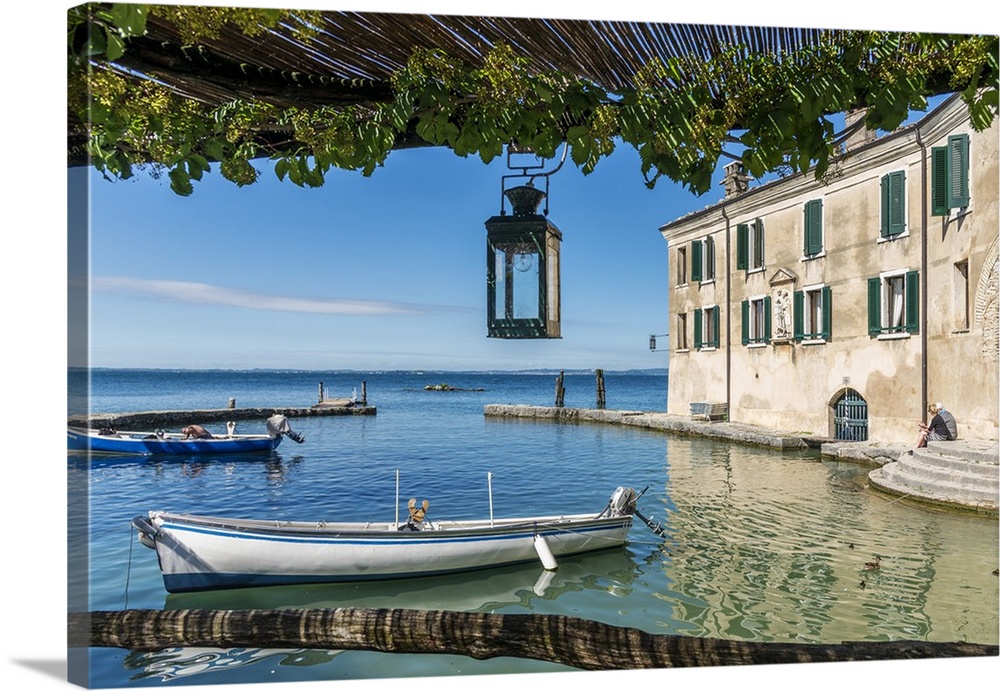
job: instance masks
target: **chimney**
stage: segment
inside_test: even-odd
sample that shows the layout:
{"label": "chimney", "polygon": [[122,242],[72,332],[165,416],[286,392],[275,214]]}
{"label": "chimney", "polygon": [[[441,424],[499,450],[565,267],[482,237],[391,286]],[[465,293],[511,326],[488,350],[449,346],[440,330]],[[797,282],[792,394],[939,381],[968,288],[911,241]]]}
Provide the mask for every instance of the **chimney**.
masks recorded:
{"label": "chimney", "polygon": [[729,199],[737,196],[747,191],[749,186],[749,182],[752,178],[746,172],[742,161],[735,161],[724,166],[724,177],[722,183],[724,186],[724,198]]}
{"label": "chimney", "polygon": [[[876,132],[867,128],[862,124],[859,129],[848,136],[844,143],[844,148],[845,152],[853,150],[875,140],[877,136]],[[868,111],[863,108],[851,110],[845,112],[845,128],[849,128],[863,119]]]}

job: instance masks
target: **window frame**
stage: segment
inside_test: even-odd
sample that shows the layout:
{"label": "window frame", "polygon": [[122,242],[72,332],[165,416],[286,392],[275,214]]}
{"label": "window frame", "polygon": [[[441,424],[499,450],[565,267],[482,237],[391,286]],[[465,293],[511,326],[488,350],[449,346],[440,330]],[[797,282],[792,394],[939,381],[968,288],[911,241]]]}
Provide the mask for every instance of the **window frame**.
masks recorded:
{"label": "window frame", "polygon": [[737,224],[737,269],[741,269],[751,273],[765,270],[765,239],[764,224],[762,218],[755,218],[752,222]]}
{"label": "window frame", "polygon": [[688,282],[688,268],[687,247],[683,246],[678,246],[676,249],[676,258],[675,265],[678,274],[675,286],[680,287],[686,286]]}
{"label": "window frame", "polygon": [[713,304],[702,307],[694,311],[694,349],[699,350],[716,350],[720,344],[720,311],[718,305]]}
{"label": "window frame", "polygon": [[685,352],[689,350],[689,345],[687,329],[687,312],[681,312],[677,314],[677,322],[675,330],[676,336],[676,352]]}
{"label": "window frame", "polygon": [[931,216],[950,216],[953,209],[961,210],[968,207],[971,201],[969,173],[970,155],[969,135],[964,133],[949,136],[945,146],[931,148]]}
{"label": "window frame", "polygon": [[691,280],[701,284],[714,282],[716,277],[715,262],[715,245],[713,236],[691,241]]}
{"label": "window frame", "polygon": [[800,290],[793,293],[793,340],[807,344],[826,343],[832,338],[832,290],[828,284],[816,284],[805,286]]}
{"label": "window frame", "polygon": [[[920,313],[919,272],[915,270],[901,269],[881,273],[876,277],[868,278],[868,329],[870,337],[885,338],[900,338],[919,333],[920,325]],[[887,289],[899,279],[902,279],[900,295],[901,324],[891,325],[893,309],[892,302],[893,292]]]}
{"label": "window frame", "polygon": [[743,345],[750,347],[755,347],[769,344],[772,338],[771,323],[771,298],[768,294],[746,298],[741,303],[741,340]]}

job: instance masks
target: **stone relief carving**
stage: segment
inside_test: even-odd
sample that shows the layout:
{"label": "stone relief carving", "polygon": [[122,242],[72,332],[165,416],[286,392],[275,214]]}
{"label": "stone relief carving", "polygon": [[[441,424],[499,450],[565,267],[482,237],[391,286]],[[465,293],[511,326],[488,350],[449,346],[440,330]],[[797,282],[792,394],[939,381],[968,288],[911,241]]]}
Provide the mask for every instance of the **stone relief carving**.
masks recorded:
{"label": "stone relief carving", "polygon": [[778,339],[786,339],[792,337],[791,311],[791,300],[788,289],[782,288],[778,288],[775,292],[772,300],[773,310],[773,321],[774,329],[773,338]]}
{"label": "stone relief carving", "polygon": [[797,276],[789,270],[783,267],[776,270],[769,281],[771,293],[771,315],[772,343],[790,342],[793,338],[792,299],[792,293]]}
{"label": "stone relief carving", "polygon": [[1000,252],[998,252],[998,241],[994,240],[984,263],[976,295],[975,312],[976,323],[981,328],[982,338],[981,352],[984,360],[988,362],[1000,362],[1000,315],[998,315],[998,291],[1000,291]]}

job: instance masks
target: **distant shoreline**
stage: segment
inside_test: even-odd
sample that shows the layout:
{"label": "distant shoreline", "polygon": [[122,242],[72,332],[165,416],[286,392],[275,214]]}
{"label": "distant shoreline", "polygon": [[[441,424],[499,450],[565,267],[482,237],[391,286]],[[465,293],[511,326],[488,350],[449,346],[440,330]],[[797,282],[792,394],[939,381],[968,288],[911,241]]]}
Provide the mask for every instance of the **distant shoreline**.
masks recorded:
{"label": "distant shoreline", "polygon": [[[303,369],[281,368],[192,368],[170,367],[91,367],[69,366],[68,370],[73,372],[96,371],[106,372],[113,371],[142,372],[241,372],[346,374],[410,374],[421,375],[428,374],[485,375],[495,374],[504,375],[557,375],[561,372],[567,375],[594,375],[597,369],[515,369],[453,370],[409,368],[376,370],[354,369]],[[606,375],[661,376],[668,376],[669,370],[665,368],[651,368],[647,369],[603,370]]]}

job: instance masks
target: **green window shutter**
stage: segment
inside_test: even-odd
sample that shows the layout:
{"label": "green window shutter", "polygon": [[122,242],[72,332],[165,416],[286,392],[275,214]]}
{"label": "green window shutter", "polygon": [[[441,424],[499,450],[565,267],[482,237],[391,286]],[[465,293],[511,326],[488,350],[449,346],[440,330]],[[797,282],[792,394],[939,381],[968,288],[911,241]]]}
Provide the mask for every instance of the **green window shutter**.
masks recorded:
{"label": "green window shutter", "polygon": [[739,224],[737,227],[737,269],[747,270],[748,266],[748,255],[749,229],[747,224]]}
{"label": "green window shutter", "polygon": [[691,242],[691,280],[697,282],[702,280],[702,243],[699,239]]}
{"label": "green window shutter", "polygon": [[880,180],[880,237],[885,238],[889,236],[889,216],[890,194],[890,186],[889,175],[885,175]]}
{"label": "green window shutter", "polygon": [[881,331],[881,279],[877,277],[868,279],[868,331],[870,336],[877,336]]}
{"label": "green window shutter", "polygon": [[887,233],[892,236],[900,234],[905,230],[905,171],[896,171],[888,175],[888,219]]}
{"label": "green window shutter", "polygon": [[919,275],[917,271],[910,271],[906,273],[905,282],[905,307],[906,311],[905,320],[905,328],[908,333],[919,333]]}
{"label": "green window shutter", "polygon": [[764,341],[769,343],[771,339],[771,297],[767,295],[764,299]]}
{"label": "green window shutter", "polygon": [[746,345],[750,342],[749,333],[749,300],[743,300],[741,303],[741,330],[742,344]]}
{"label": "green window shutter", "polygon": [[720,341],[720,334],[719,330],[720,324],[720,311],[718,307],[712,308],[713,328],[713,340],[711,345],[715,347],[719,347]]}
{"label": "green window shutter", "polygon": [[813,256],[822,252],[823,246],[822,221],[822,213],[823,205],[822,200],[811,200],[805,204],[804,211],[804,252],[805,256]]}
{"label": "green window shutter", "polygon": [[705,257],[705,280],[714,280],[715,276],[715,262],[714,239],[711,237],[706,237],[704,249]]}
{"label": "green window shutter", "polygon": [[754,220],[754,255],[759,261],[758,268],[764,266],[765,246],[764,225],[762,219],[758,218]]}
{"label": "green window shutter", "polygon": [[885,238],[900,234],[905,230],[905,171],[897,171],[884,176],[881,180],[880,231],[881,237]]}
{"label": "green window shutter", "polygon": [[949,215],[948,196],[948,147],[933,147],[931,151],[931,210],[932,216],[945,216]]}
{"label": "green window shutter", "polygon": [[703,336],[702,331],[702,312],[700,309],[696,309],[693,314],[694,314],[694,348],[697,350],[701,349]]}
{"label": "green window shutter", "polygon": [[793,294],[793,336],[795,340],[800,341],[804,338],[804,293],[801,291],[795,291]]}
{"label": "green window shutter", "polygon": [[832,292],[830,286],[824,286],[822,289],[822,330],[820,336],[827,341],[831,338],[832,330]]}
{"label": "green window shutter", "polygon": [[968,206],[970,197],[968,171],[969,159],[969,139],[967,134],[949,136],[948,142],[948,180],[947,203],[949,209],[956,208],[963,208]]}

